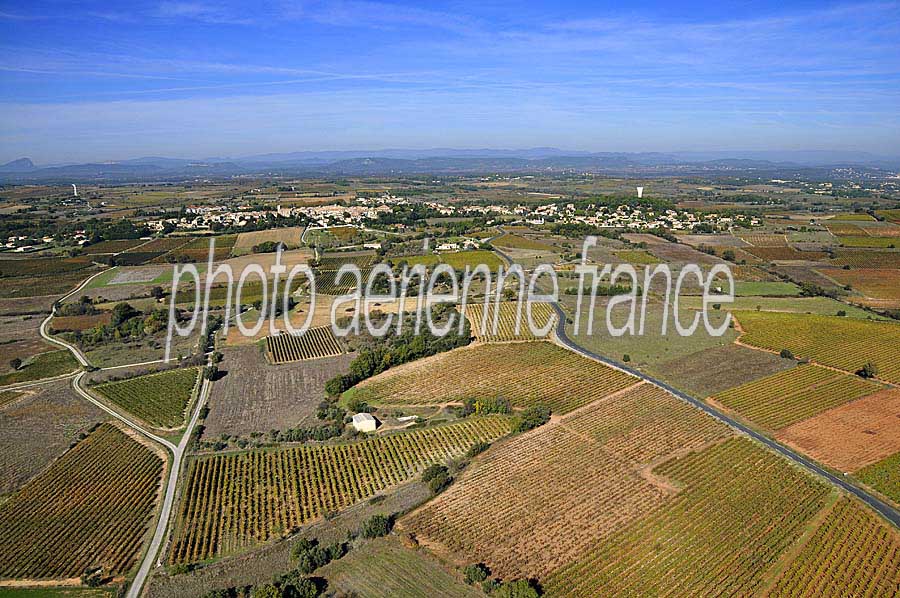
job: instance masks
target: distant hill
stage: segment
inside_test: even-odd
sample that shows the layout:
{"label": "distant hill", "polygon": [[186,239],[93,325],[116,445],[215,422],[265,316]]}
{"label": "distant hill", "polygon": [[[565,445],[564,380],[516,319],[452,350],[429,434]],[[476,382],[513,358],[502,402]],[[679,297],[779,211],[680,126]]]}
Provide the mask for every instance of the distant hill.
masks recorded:
{"label": "distant hill", "polygon": [[22,158],[5,163],[7,164],[0,165],[0,172],[25,172],[33,170],[35,167],[31,159],[27,158]]}

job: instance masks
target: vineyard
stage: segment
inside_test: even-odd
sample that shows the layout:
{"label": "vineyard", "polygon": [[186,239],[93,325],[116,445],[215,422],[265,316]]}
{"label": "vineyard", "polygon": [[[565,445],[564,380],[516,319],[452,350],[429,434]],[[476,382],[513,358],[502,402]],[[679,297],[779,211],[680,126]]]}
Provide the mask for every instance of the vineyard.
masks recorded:
{"label": "vineyard", "polygon": [[575,563],[555,571],[543,584],[548,596],[648,595],[661,596],[708,595],[749,596],[760,587],[768,567],[799,537],[808,521],[820,511],[827,500],[828,490],[811,476],[746,438],[736,438],[681,458],[669,461],[654,469],[654,473],[677,482],[684,488],[662,507],[598,542]]}
{"label": "vineyard", "polygon": [[522,236],[508,233],[495,239],[492,243],[499,247],[507,249],[517,249],[539,251],[552,251],[553,247],[547,243]]}
{"label": "vineyard", "polygon": [[800,595],[830,597],[857,596],[896,596],[900,587],[900,533],[853,499],[844,497],[840,499],[798,555],[782,574],[769,596],[795,596]]}
{"label": "vineyard", "polygon": [[462,455],[477,441],[492,441],[510,432],[510,421],[508,417],[493,416],[482,418],[471,418],[461,422],[372,438],[350,444],[324,445],[220,454],[198,458],[191,466],[179,512],[178,527],[169,557],[170,562],[193,562],[236,551],[280,535],[324,514],[341,509],[412,477],[429,465]]}
{"label": "vineyard", "polygon": [[839,244],[844,247],[859,248],[895,248],[900,247],[900,239],[889,237],[865,236],[843,236],[838,238]]}
{"label": "vineyard", "polygon": [[900,451],[900,426],[897,422],[900,417],[900,389],[885,389],[788,427],[780,431],[776,436],[782,442],[798,447],[818,460],[843,472],[855,471]]}
{"label": "vineyard", "polygon": [[[318,269],[315,274],[316,292],[327,295],[340,295],[349,293],[357,289],[355,274],[346,273],[342,276],[339,284],[337,280],[337,270],[324,270]],[[361,270],[362,282],[361,291],[364,291],[369,274],[371,270],[367,268]]]}
{"label": "vineyard", "polygon": [[454,350],[393,368],[358,385],[354,393],[361,399],[380,404],[434,404],[463,401],[469,398],[504,397],[516,408],[539,403],[547,404],[556,414],[566,413],[636,383],[635,378],[550,343],[540,342],[477,345]]}
{"label": "vineyard", "polygon": [[756,234],[745,234],[737,235],[740,239],[756,247],[788,247],[787,238],[782,234],[776,234],[758,233]]}
{"label": "vineyard", "polygon": [[852,301],[878,307],[900,307],[900,270],[880,269],[865,269],[861,268],[848,270],[833,268],[819,270],[821,273],[843,285],[849,285],[856,291],[863,294],[870,299],[848,298]]}
{"label": "vineyard", "polygon": [[84,254],[89,255],[116,253],[122,252],[133,248],[146,242],[145,240],[139,239],[124,239],[120,240],[109,240],[83,246],[83,250]]}
{"label": "vineyard", "polygon": [[271,363],[278,364],[340,355],[344,353],[344,349],[340,342],[334,335],[330,326],[311,328],[301,335],[294,335],[285,333],[266,337],[266,355]]}
{"label": "vineyard", "polygon": [[486,454],[443,494],[400,522],[426,542],[435,542],[470,562],[483,561],[503,577],[543,576],[576,560],[598,540],[661,507],[670,497],[672,492],[637,474],[638,465],[679,449],[699,447],[707,442],[730,435],[729,429],[656,387],[644,384],[596,403],[557,422],[551,422],[535,432],[514,438]]}
{"label": "vineyard", "polygon": [[861,481],[888,497],[900,506],[900,452],[895,454],[863,469],[856,473],[856,477]]}
{"label": "vineyard", "polygon": [[374,254],[331,254],[320,257],[318,264],[318,269],[323,271],[338,270],[343,264],[353,264],[362,269],[368,269],[378,263],[378,257]]}
{"label": "vineyard", "polygon": [[0,408],[12,402],[23,395],[23,393],[14,391],[4,391],[0,393]]}
{"label": "vineyard", "polygon": [[827,230],[833,235],[837,237],[844,236],[867,236],[867,233],[858,225],[850,223],[833,223],[826,225]]}
{"label": "vineyard", "polygon": [[748,383],[718,394],[713,399],[763,427],[773,430],[781,429],[877,391],[881,386],[861,378],[814,365],[806,364]]}
{"label": "vineyard", "polygon": [[91,258],[83,257],[57,257],[51,258],[0,259],[0,278],[26,276],[45,276],[70,273],[90,267],[92,263]]}
{"label": "vineyard", "polygon": [[739,321],[744,331],[741,342],[775,351],[787,348],[799,357],[812,359],[823,364],[855,373],[868,362],[873,362],[879,369],[878,377],[894,383],[900,383],[900,361],[897,357],[897,348],[900,344],[900,325],[892,322],[880,322],[829,316],[769,312],[741,311],[733,314]]}
{"label": "vineyard", "polygon": [[[538,338],[531,332],[528,322],[525,304],[516,302],[500,302],[498,307],[494,302],[490,302],[486,310],[483,303],[466,304],[466,318],[470,323],[473,334],[479,342],[496,342],[520,340],[534,340]],[[555,312],[552,306],[546,303],[532,303],[532,318],[536,328],[543,328],[551,318],[555,319]],[[517,314],[520,314],[519,332],[516,334],[516,326]],[[483,329],[482,323],[486,324]]]}
{"label": "vineyard", "polygon": [[859,268],[896,269],[900,268],[900,251],[889,250],[845,249],[835,251],[835,257],[834,264],[841,266],[847,265],[852,267]]}
{"label": "vineyard", "polygon": [[0,577],[42,579],[78,577],[87,567],[102,566],[105,574],[119,575],[127,573],[134,565],[140,552],[145,532],[152,518],[164,464],[157,455],[112,425],[103,424],[0,506],[0,527],[3,531],[3,541],[0,545]]}
{"label": "vineyard", "polygon": [[713,440],[729,437],[730,432],[727,427],[655,385],[643,384],[612,399],[599,401],[564,419],[562,424],[573,431],[590,437],[602,445],[604,449],[619,457],[635,463],[647,463],[681,449],[696,449]]}
{"label": "vineyard", "polygon": [[743,248],[743,251],[766,261],[786,261],[809,260],[814,261],[826,259],[829,255],[825,252],[811,251],[800,251],[788,246],[783,246],[779,247],[749,247]]}
{"label": "vineyard", "polygon": [[96,385],[92,390],[150,424],[161,428],[178,428],[184,424],[184,413],[196,387],[199,379],[199,368],[182,368]]}

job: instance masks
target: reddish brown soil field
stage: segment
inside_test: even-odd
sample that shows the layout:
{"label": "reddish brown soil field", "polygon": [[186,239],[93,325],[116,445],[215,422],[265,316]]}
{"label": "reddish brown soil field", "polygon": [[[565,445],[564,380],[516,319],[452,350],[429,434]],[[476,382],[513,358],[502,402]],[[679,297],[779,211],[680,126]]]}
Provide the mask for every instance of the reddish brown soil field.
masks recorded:
{"label": "reddish brown soil field", "polygon": [[851,472],[876,462],[900,450],[900,389],[886,389],[826,412],[783,429],[776,436],[779,440],[798,448],[824,463],[842,471]]}
{"label": "reddish brown soil field", "polygon": [[109,323],[111,319],[111,312],[106,312],[92,315],[70,316],[62,316],[54,317],[50,324],[52,331],[81,331]]}

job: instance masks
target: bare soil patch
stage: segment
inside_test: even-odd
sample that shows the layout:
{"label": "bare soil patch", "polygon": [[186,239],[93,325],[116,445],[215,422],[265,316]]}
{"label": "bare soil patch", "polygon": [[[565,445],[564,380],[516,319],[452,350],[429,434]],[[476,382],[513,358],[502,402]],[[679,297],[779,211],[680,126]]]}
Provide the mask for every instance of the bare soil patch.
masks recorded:
{"label": "bare soil patch", "polygon": [[321,421],[315,418],[316,407],[325,396],[324,385],[331,378],[348,370],[352,356],[346,355],[276,366],[267,364],[260,348],[255,345],[224,350],[225,357],[219,368],[225,375],[213,384],[209,402],[210,412],[205,423],[207,437],[214,437],[223,433],[238,434],[317,425]]}
{"label": "bare soil patch", "polygon": [[823,463],[845,472],[853,472],[878,461],[900,450],[900,389],[885,389],[783,429],[776,435],[778,439],[807,453]]}

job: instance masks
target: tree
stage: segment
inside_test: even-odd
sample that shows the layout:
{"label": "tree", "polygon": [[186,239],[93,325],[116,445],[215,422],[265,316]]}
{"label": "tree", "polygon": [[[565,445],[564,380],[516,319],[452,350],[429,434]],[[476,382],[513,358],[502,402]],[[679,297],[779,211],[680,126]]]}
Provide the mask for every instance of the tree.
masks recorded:
{"label": "tree", "polygon": [[550,419],[551,413],[550,408],[545,405],[538,404],[527,408],[522,413],[514,429],[515,432],[522,432],[530,430],[546,423]]}
{"label": "tree", "polygon": [[205,367],[204,372],[204,376],[207,380],[214,381],[218,375],[219,370],[217,365],[213,364]]}
{"label": "tree", "polygon": [[140,314],[140,312],[135,309],[128,303],[117,303],[114,307],[112,311],[111,326],[117,327],[128,320]]}
{"label": "tree", "polygon": [[786,359],[793,359],[795,358],[793,352],[786,348],[783,348],[780,352],[780,357]]}
{"label": "tree", "polygon": [[467,583],[471,584],[483,582],[489,576],[490,572],[487,566],[482,563],[470,564],[464,568],[464,575]]}
{"label": "tree", "polygon": [[268,583],[266,584],[262,584],[254,587],[251,593],[251,598],[281,598],[282,594],[280,589],[272,583]]}
{"label": "tree", "polygon": [[368,519],[364,524],[361,531],[361,535],[366,538],[371,539],[387,535],[391,530],[393,526],[393,517],[378,514],[380,515],[375,515]]}
{"label": "tree", "polygon": [[855,373],[862,378],[874,378],[878,376],[878,370],[877,365],[870,361],[869,360],[862,368]]}
{"label": "tree", "polygon": [[505,582],[491,594],[496,598],[537,598],[541,596],[541,592],[534,582],[530,580],[519,579],[513,581]]}
{"label": "tree", "polygon": [[20,369],[22,365],[22,360],[19,358],[14,358],[9,361],[9,365],[12,370],[16,371]]}
{"label": "tree", "polygon": [[86,568],[81,576],[81,583],[89,587],[97,587],[103,584],[102,567]]}
{"label": "tree", "polygon": [[150,296],[158,300],[163,298],[165,296],[165,292],[161,286],[154,286],[150,292]]}

